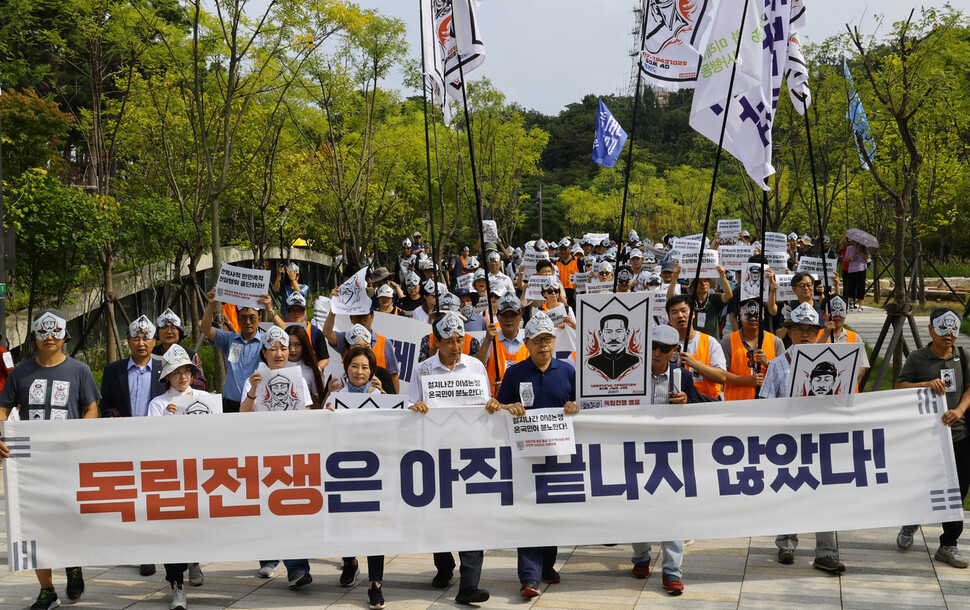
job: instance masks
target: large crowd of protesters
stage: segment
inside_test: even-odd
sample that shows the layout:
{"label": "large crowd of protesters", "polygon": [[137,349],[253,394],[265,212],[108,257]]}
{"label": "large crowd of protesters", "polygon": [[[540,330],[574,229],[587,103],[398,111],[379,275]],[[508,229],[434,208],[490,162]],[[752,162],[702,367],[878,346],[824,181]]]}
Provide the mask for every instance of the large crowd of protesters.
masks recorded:
{"label": "large crowd of protesters", "polygon": [[[419,363],[405,395],[412,411],[428,412],[421,376],[465,372],[488,376],[493,390],[484,407],[491,413],[524,414],[527,409],[555,407],[576,414],[575,352],[565,359],[556,358],[555,341],[559,330],[576,327],[576,298],[584,292],[650,292],[665,301],[665,314],[653,317],[650,365],[656,405],[785,397],[789,347],[817,342],[858,343],[862,339],[845,325],[850,312],[862,310],[870,254],[864,245],[843,239],[835,248],[828,236],[788,235],[785,267],[795,299],[777,299],[779,268],[769,268],[761,245],[745,230],[734,236],[715,235],[706,248],[716,250],[725,245],[751,245],[750,263],[760,263],[760,298],[744,299],[739,270],[717,266],[717,277],[695,278],[680,266],[669,234],[654,242],[632,233],[617,242],[602,234],[534,240],[515,248],[497,242],[471,244],[448,256],[435,256],[418,231],[403,239],[392,264],[372,267],[367,275],[371,313],[350,316],[350,330],[338,332],[335,313],[324,311],[328,295],[323,286],[307,286],[297,264],[281,264],[259,309],[224,305],[209,291],[200,331],[225,359],[225,382],[221,390],[224,414],[261,410],[254,391],[270,369],[300,367],[306,399],[292,408],[332,410],[332,396],[343,392],[400,394],[400,366],[389,338],[374,330],[375,314],[403,316],[431,324],[431,333],[421,342]],[[176,413],[175,398],[211,391],[199,355],[181,344],[188,334],[180,316],[170,309],[138,316],[126,330],[129,356],[105,366],[99,389],[88,366],[66,355],[67,321],[60,311],[47,308],[34,316],[32,327],[36,356],[2,371],[0,418],[53,419],[168,416]],[[962,496],[970,484],[970,443],[963,417],[970,404],[970,381],[955,344],[961,318],[948,308],[930,313],[930,345],[909,354],[895,387],[927,387],[946,398],[948,408],[942,421],[951,428]],[[449,588],[460,565],[456,602],[473,604],[488,601],[489,592],[480,587],[483,551],[462,551],[457,559],[446,548],[434,554],[433,588]],[[518,548],[518,573],[522,598],[540,596],[542,583],[559,583],[555,547]],[[163,564],[173,610],[187,609],[184,585],[202,586],[205,578],[198,563]],[[661,541],[661,587],[672,596],[682,594],[685,541]],[[812,566],[830,574],[844,573],[835,532],[818,532]],[[963,522],[945,523],[935,559],[965,569],[969,563],[957,548]],[[374,610],[383,608],[384,556],[367,556],[368,604]],[[283,559],[288,587],[298,590],[312,581],[308,558]],[[41,592],[32,608],[45,610],[59,605],[50,570],[36,570]],[[643,579],[651,574],[651,545],[634,540],[631,577]],[[792,565],[797,551],[797,534],[780,534],[776,540],[778,562]],[[85,590],[81,567],[67,568],[66,597],[76,601]],[[338,583],[353,587],[360,575],[358,558],[343,557]],[[823,277],[797,270],[805,256],[826,260]],[[912,546],[916,525],[902,524],[896,542],[902,551]],[[273,578],[280,560],[260,560],[256,576]],[[603,366],[623,367],[622,354],[606,355]],[[519,389],[532,380],[539,391],[525,399]],[[155,564],[138,567],[143,577],[155,574]],[[526,292],[536,276],[541,294]],[[942,370],[956,378],[945,384]],[[10,454],[0,442],[0,458]],[[671,385],[674,375],[684,383]]]}

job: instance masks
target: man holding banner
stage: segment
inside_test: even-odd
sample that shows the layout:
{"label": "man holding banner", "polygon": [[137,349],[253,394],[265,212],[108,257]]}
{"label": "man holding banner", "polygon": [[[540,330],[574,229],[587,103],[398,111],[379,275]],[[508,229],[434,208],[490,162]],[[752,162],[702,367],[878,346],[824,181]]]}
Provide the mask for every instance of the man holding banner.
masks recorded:
{"label": "man holding banner", "polygon": [[[224,354],[226,362],[226,377],[223,389],[223,413],[238,413],[243,394],[243,387],[246,381],[259,365],[261,344],[264,335],[259,329],[260,310],[250,307],[237,307],[237,317],[240,327],[239,333],[213,328],[213,318],[217,303],[215,299],[215,288],[206,293],[207,305],[201,321],[201,331],[212,344]],[[283,327],[283,323],[272,307],[272,299],[267,293],[259,296],[259,303],[265,311],[272,312],[274,322]]]}
{"label": "man holding banner", "polygon": [[[484,366],[478,359],[462,353],[465,334],[464,323],[459,314],[448,311],[433,324],[433,331],[438,347],[437,352],[419,365],[416,375],[408,387],[408,402],[411,409],[423,413],[429,410],[429,403],[433,403],[430,377],[447,376],[469,377],[474,376],[486,377]],[[480,603],[489,600],[489,592],[478,587],[481,575],[484,551],[459,551],[461,581],[456,599],[457,603]],[[448,588],[456,564],[451,552],[436,552],[433,557],[437,573],[432,582],[434,588]]]}
{"label": "man holding banner", "polygon": [[[65,354],[62,347],[70,337],[64,316],[59,310],[45,309],[34,315],[32,327],[37,352],[34,358],[22,363],[11,372],[0,395],[0,421],[6,421],[14,407],[19,410],[21,420],[90,419],[98,418],[97,402],[101,397],[89,367]],[[35,573],[41,588],[39,595],[32,608],[49,609],[59,605],[50,569],[36,569]],[[66,568],[67,582],[66,592],[69,599],[77,601],[85,590],[81,567]],[[12,444],[8,447],[0,440],[0,458],[17,457],[18,446]],[[23,562],[31,561],[28,555]]]}
{"label": "man holding banner", "polygon": [[[545,408],[563,409],[564,413],[571,415],[579,412],[575,389],[575,369],[570,363],[553,358],[555,351],[555,326],[550,318],[543,312],[537,310],[526,325],[524,333],[526,347],[529,353],[528,358],[511,366],[506,372],[496,398],[489,401],[486,407],[491,414],[501,410],[507,410],[514,416],[523,416],[527,410]],[[540,579],[551,584],[559,583],[561,579],[554,566],[558,550],[556,546],[518,548],[518,576],[521,584],[520,595],[524,598],[531,598],[540,595]]]}
{"label": "man holding banner", "polygon": [[[791,312],[789,320],[785,323],[793,345],[801,345],[814,344],[819,331],[823,328],[818,313],[808,302],[802,303]],[[779,355],[770,362],[764,381],[759,394],[763,398],[776,398],[789,396],[787,381],[791,366],[790,355],[786,352]],[[845,566],[839,559],[838,542],[835,531],[815,532],[816,540],[815,559],[812,567],[834,574],[842,574],[845,570]],[[775,542],[778,549],[778,561],[783,564],[793,564],[798,541],[798,534],[783,534],[777,536]]]}

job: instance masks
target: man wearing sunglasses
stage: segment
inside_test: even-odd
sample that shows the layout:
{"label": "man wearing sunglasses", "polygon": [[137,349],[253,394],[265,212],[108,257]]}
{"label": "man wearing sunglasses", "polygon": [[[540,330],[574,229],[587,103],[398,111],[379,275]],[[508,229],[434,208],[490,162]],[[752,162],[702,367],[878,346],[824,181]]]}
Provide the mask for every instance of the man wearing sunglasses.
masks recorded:
{"label": "man wearing sunglasses", "polygon": [[[960,488],[960,499],[965,498],[970,487],[970,438],[964,416],[970,405],[970,376],[968,372],[967,356],[963,349],[955,346],[961,323],[960,316],[949,308],[938,308],[931,312],[929,327],[931,343],[923,348],[911,352],[895,382],[894,388],[929,388],[938,396],[945,396],[947,409],[942,416],[943,423],[950,427],[955,461]],[[958,550],[958,540],[963,530],[963,520],[943,523],[943,532],[939,537],[940,545],[934,556],[937,560],[958,568],[967,568],[970,563]],[[912,546],[917,525],[903,526],[897,537],[897,546],[905,551]]]}
{"label": "man wearing sunglasses", "polygon": [[[17,408],[21,420],[60,420],[98,417],[97,402],[101,396],[89,367],[65,354],[62,347],[70,337],[64,315],[59,310],[45,309],[34,315],[32,327],[37,353],[33,359],[23,362],[12,371],[0,395],[0,421],[7,421],[12,409]],[[51,569],[35,570],[41,589],[33,608],[49,609],[59,606],[58,597],[53,585]],[[72,600],[78,599],[85,589],[81,567],[67,568],[67,597]],[[6,459],[14,447],[8,447],[0,439],[0,458]]]}
{"label": "man wearing sunglasses", "polygon": [[[810,303],[804,302],[794,309],[785,323],[793,345],[814,344],[822,325],[817,311]],[[789,350],[770,361],[759,395],[763,398],[789,397],[787,380],[791,366],[791,355]],[[838,545],[835,532],[815,532],[816,546],[813,567],[834,574],[842,574],[845,570],[845,566],[839,559]],[[775,543],[778,550],[778,561],[783,564],[792,564],[798,544],[797,534],[777,535]]]}
{"label": "man wearing sunglasses", "polygon": [[724,397],[725,401],[738,400],[747,400],[756,398],[756,389],[763,383],[765,370],[771,360],[784,351],[783,342],[773,334],[766,331],[762,333],[759,314],[761,309],[756,299],[750,299],[741,304],[738,314],[742,321],[741,329],[722,339],[721,346],[725,356],[727,370],[724,388]]}
{"label": "man wearing sunglasses", "polygon": [[[668,325],[657,325],[653,330],[651,357],[651,367],[653,394],[652,404],[662,404],[683,405],[704,402],[693,383],[690,371],[678,365],[676,361],[676,355],[680,345],[679,332]],[[684,540],[661,541],[662,571],[662,584],[669,595],[676,596],[684,592],[682,566],[684,551]],[[646,579],[650,573],[651,544],[644,542],[633,543],[632,576],[638,579]]]}

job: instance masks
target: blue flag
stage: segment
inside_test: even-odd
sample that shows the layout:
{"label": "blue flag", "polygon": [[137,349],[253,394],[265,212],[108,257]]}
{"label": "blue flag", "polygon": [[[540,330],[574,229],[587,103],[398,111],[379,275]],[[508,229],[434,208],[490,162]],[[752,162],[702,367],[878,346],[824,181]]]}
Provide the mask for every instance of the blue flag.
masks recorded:
{"label": "blue flag", "polygon": [[599,105],[595,138],[592,151],[592,161],[606,167],[613,167],[618,159],[628,136],[600,98]]}
{"label": "blue flag", "polygon": [[[845,59],[843,57],[843,67],[849,93],[849,99],[847,117],[851,122],[857,145],[861,141],[870,159],[874,157],[876,150],[876,144],[872,136],[864,109],[855,87]],[[870,169],[860,148],[859,156],[862,168],[866,170]]]}

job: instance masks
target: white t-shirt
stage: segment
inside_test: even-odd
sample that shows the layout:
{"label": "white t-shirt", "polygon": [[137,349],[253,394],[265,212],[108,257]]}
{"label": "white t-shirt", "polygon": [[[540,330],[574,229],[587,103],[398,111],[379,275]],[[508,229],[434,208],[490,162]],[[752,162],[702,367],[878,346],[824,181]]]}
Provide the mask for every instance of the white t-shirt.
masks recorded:
{"label": "white t-shirt", "polygon": [[313,395],[322,396],[320,389],[316,384],[316,380],[312,368],[307,365],[302,361],[293,362],[289,360],[286,365],[288,367],[294,367],[299,366],[305,383]]}

